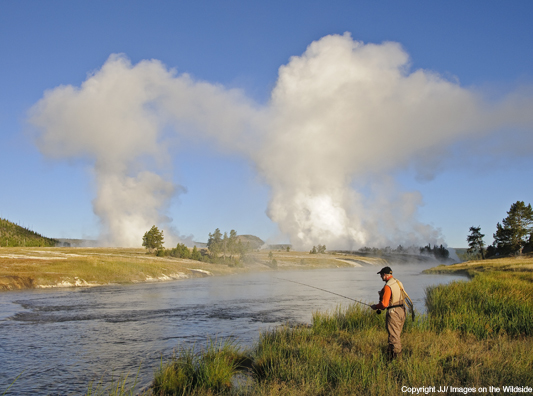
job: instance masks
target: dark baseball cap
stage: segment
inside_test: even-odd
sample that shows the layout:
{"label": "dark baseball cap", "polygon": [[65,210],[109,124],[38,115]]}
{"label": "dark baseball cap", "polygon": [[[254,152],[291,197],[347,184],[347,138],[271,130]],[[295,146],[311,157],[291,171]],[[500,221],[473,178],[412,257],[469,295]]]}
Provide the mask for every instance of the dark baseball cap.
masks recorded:
{"label": "dark baseball cap", "polygon": [[389,267],[385,267],[381,269],[377,274],[392,274],[392,269]]}

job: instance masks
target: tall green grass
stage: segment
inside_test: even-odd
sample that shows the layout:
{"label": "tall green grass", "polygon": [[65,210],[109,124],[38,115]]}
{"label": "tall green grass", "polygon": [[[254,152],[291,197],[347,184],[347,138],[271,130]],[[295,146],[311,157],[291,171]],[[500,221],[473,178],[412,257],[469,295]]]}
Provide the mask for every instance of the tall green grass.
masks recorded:
{"label": "tall green grass", "polygon": [[470,282],[454,282],[450,284],[431,287],[426,291],[426,304],[428,309],[431,326],[437,331],[442,331],[446,329],[457,330],[464,334],[471,334],[480,339],[502,334],[507,334],[511,336],[533,336],[533,273],[525,272],[520,273],[500,272],[490,272],[488,273],[479,273]]}
{"label": "tall green grass", "polygon": [[207,347],[199,352],[195,351],[194,347],[181,349],[172,359],[169,363],[161,364],[160,370],[156,373],[152,388],[153,395],[180,395],[222,393],[226,393],[232,389],[232,378],[248,359],[233,342],[228,340],[221,342],[209,340]]}
{"label": "tall green grass", "polygon": [[[384,317],[377,315],[367,308],[352,306],[345,311],[338,310],[332,313],[318,313],[314,315],[312,326],[293,329],[285,327],[262,335],[253,355],[257,385],[252,394],[267,395],[279,394],[292,395],[378,395],[403,394],[402,387],[445,386],[481,387],[520,384],[533,384],[533,339],[530,334],[506,332],[479,333],[474,325],[479,320],[488,324],[497,309],[505,310],[505,302],[515,306],[525,301],[533,286],[527,287],[528,277],[498,279],[498,273],[494,276],[442,287],[446,293],[432,295],[432,288],[429,293],[437,307],[446,307],[456,287],[482,291],[487,283],[499,285],[492,290],[496,301],[499,295],[504,301],[494,309],[476,312],[477,316],[471,319],[465,314],[462,319],[467,325],[462,329],[446,327],[447,322],[436,318],[431,306],[429,315],[420,317],[414,322],[408,318],[402,335],[403,355],[401,359],[389,362],[386,357],[387,334],[384,328]],[[505,286],[514,287],[515,282],[521,283],[525,280],[525,287],[518,292],[506,295]],[[466,313],[469,302],[458,298],[454,300],[457,310]],[[511,322],[509,329],[519,324]]]}

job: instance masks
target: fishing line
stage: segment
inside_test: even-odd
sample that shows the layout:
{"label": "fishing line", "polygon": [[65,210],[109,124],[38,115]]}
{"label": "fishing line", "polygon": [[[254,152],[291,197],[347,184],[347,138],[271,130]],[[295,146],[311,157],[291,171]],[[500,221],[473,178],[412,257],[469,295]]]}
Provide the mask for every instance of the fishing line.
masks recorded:
{"label": "fishing line", "polygon": [[364,305],[371,307],[371,305],[355,299],[336,293],[320,288],[306,284],[291,280],[282,278],[275,277],[273,278],[278,279],[298,284],[309,287],[326,292],[332,294],[345,298]]}

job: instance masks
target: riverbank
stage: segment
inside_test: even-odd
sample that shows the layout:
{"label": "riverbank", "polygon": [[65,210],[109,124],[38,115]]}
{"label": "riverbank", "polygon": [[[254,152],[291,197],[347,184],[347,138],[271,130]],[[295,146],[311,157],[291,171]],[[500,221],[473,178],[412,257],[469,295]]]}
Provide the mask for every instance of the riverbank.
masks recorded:
{"label": "riverbank", "polygon": [[[258,341],[259,334],[284,324],[311,324],[314,311],[326,312],[340,305],[345,307],[351,302],[345,298],[316,289],[285,281],[289,279],[373,304],[382,284],[375,265],[359,268],[350,267],[329,269],[274,271],[253,271],[225,276],[214,276],[176,281],[86,288],[37,289],[0,293],[0,332],[3,336],[3,346],[0,350],[3,376],[0,380],[0,395],[20,373],[24,366],[25,372],[10,391],[22,395],[71,394],[82,395],[87,393],[89,383],[100,384],[103,389],[111,385],[120,374],[129,374],[131,382],[137,376],[140,389],[150,384],[161,362],[169,361],[175,351],[192,346],[203,347],[209,338],[216,340],[235,339],[241,347],[250,348]],[[421,270],[431,265],[393,266],[418,308],[423,309],[425,287],[466,278],[453,275],[420,275]]]}
{"label": "riverbank", "polygon": [[[474,262],[458,265],[449,271],[463,271],[467,268],[472,277],[471,282],[460,281],[445,285],[431,287],[426,290],[428,314],[415,320],[407,319],[402,336],[403,352],[401,358],[391,361],[387,359],[387,334],[385,330],[384,315],[377,315],[368,308],[354,305],[345,310],[315,314],[311,326],[284,327],[262,334],[256,346],[249,350],[242,350],[232,343],[211,344],[202,351],[182,350],[156,374],[152,387],[146,394],[160,395],[183,394],[204,395],[222,394],[237,395],[385,395],[410,393],[481,394],[533,392],[533,290],[533,272],[528,269],[528,257],[524,260],[506,259],[481,264]],[[443,268],[438,267],[431,270],[443,273]]]}
{"label": "riverbank", "polygon": [[274,269],[268,250],[250,253],[248,259],[240,266],[233,267],[223,264],[216,264],[187,259],[168,257],[159,257],[147,253],[145,249],[125,248],[76,248],[68,247],[40,248],[17,247],[10,248],[2,247],[0,251],[0,291],[4,291],[37,288],[82,287],[92,287],[113,284],[166,281],[209,276],[222,276],[251,271],[261,271],[349,267],[365,265],[385,265],[385,261],[379,258],[361,257],[355,255],[313,254],[301,252],[272,251],[277,264]]}
{"label": "riverbank", "polygon": [[448,265],[441,265],[424,271],[424,273],[438,273],[445,274],[462,273],[472,277],[479,273],[499,271],[506,272],[533,272],[533,254],[512,257],[494,258],[483,260],[474,260],[456,264]]}

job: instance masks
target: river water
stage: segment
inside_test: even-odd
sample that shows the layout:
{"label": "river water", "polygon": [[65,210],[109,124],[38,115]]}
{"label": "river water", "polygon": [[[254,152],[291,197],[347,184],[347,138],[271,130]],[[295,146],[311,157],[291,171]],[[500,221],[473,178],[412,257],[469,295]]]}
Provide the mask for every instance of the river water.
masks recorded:
{"label": "river water", "polygon": [[[299,271],[276,271],[192,279],[163,283],[156,283],[76,289],[35,290],[0,293],[0,395],[21,374],[8,393],[16,395],[78,395],[87,393],[89,382],[107,384],[126,374],[135,377],[139,371],[139,388],[148,385],[161,362],[170,357],[174,350],[182,346],[205,346],[209,338],[218,340],[233,338],[242,346],[253,346],[261,332],[285,323],[310,323],[314,311],[334,310],[338,305],[347,306],[352,301],[318,290],[279,279],[283,278],[307,284],[370,303],[375,303],[383,283],[376,273],[380,268],[373,266]],[[465,278],[451,275],[424,275],[420,271],[433,265],[404,265],[393,266],[395,276],[402,281],[419,311],[424,312],[425,287]]]}

